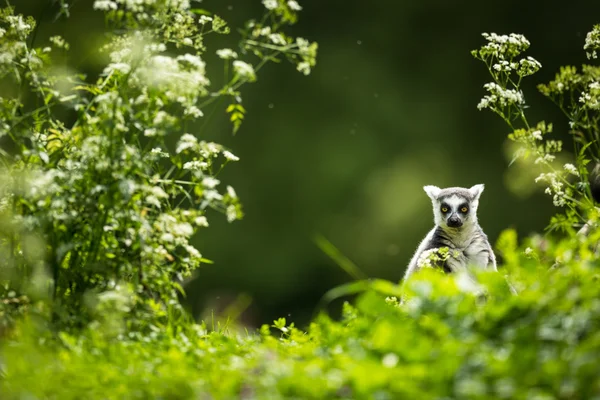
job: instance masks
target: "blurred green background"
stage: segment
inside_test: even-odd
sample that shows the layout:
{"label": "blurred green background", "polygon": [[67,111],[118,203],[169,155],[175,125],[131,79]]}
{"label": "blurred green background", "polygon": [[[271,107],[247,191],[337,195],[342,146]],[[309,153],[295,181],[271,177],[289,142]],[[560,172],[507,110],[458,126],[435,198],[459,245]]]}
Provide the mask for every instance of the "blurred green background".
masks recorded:
{"label": "blurred green background", "polygon": [[[230,146],[241,161],[226,168],[220,178],[233,186],[244,203],[245,219],[229,225],[221,215],[210,216],[211,227],[197,238],[198,248],[216,263],[204,266],[187,286],[188,302],[197,316],[207,318],[244,294],[252,299],[241,320],[253,326],[284,315],[301,325],[307,321],[321,296],[331,287],[352,280],[311,241],[314,234],[319,231],[370,276],[399,281],[412,253],[432,224],[431,205],[421,186],[470,186],[479,182],[486,185],[480,204],[479,221],[493,243],[504,228],[515,227],[521,235],[542,230],[553,211],[550,199],[538,188],[532,192],[532,179],[525,169],[507,166],[506,125],[489,111],[478,112],[476,105],[484,93],[483,84],[490,81],[485,66],[469,54],[484,43],[481,32],[522,33],[533,43],[528,54],[542,62],[543,69],[525,82],[525,96],[531,107],[530,120],[546,119],[555,123],[555,135],[569,143],[566,121],[553,105],[536,92],[535,84],[551,80],[560,65],[586,63],[583,47],[586,32],[600,20],[600,3],[593,1],[506,1],[497,3],[478,1],[304,1],[299,23],[290,32],[319,43],[318,63],[310,77],[301,76],[292,65],[269,65],[259,72],[259,82],[245,87],[244,102],[249,114],[237,136],[232,135],[221,103],[212,118],[200,121],[193,134]],[[71,44],[69,65],[92,76],[102,69],[103,59],[93,52],[103,39],[103,16],[92,10],[92,0],[71,1],[71,18],[51,24],[58,8],[52,1],[18,0],[17,11],[42,19],[40,37],[61,33]],[[259,0],[206,0],[196,5],[221,15],[234,27],[241,27],[244,21],[262,16],[263,8]],[[239,37],[235,29],[229,36],[208,38],[208,70],[217,88],[222,66],[213,54],[219,47],[236,47]]]}

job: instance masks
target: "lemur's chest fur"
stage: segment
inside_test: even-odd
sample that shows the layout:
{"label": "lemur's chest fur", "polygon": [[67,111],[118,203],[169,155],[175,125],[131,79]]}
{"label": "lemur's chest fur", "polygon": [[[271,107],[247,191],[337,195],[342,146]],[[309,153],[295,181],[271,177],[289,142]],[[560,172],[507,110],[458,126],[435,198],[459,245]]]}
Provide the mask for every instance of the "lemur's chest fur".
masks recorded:
{"label": "lemur's chest fur", "polygon": [[491,251],[487,237],[483,231],[478,227],[470,231],[446,231],[439,226],[433,230],[431,239],[426,250],[443,247],[448,247],[451,251],[451,256],[444,267],[447,272],[450,272],[465,268],[470,265],[486,268],[491,261]]}

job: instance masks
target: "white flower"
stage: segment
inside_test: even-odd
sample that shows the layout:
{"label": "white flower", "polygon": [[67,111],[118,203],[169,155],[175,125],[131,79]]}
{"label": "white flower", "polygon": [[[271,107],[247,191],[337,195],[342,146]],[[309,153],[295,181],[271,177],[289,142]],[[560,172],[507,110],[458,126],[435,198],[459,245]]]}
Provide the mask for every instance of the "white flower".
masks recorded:
{"label": "white flower", "polygon": [[237,74],[242,78],[252,81],[256,80],[255,70],[254,70],[253,66],[245,62],[238,60],[237,60],[233,62],[233,66],[236,73]]}
{"label": "white flower", "polygon": [[236,209],[234,205],[229,205],[226,210],[227,221],[231,223],[237,219],[237,213]]}
{"label": "white flower", "polygon": [[219,180],[213,177],[207,177],[202,180],[203,187],[204,186],[211,189],[215,188],[220,182]]}
{"label": "white flower", "polygon": [[278,3],[277,0],[263,0],[262,2],[265,8],[269,9],[267,10],[272,10],[277,8],[278,7]]}
{"label": "white flower", "polygon": [[311,71],[310,64],[307,62],[301,62],[297,64],[297,70],[305,75],[309,75]]}
{"label": "white flower", "polygon": [[542,140],[542,132],[539,130],[537,130],[532,132],[532,137],[537,140]]}
{"label": "white flower", "polygon": [[526,256],[527,255],[531,255],[533,253],[533,249],[531,247],[527,247],[524,252]]}
{"label": "white flower", "polygon": [[135,182],[129,179],[123,179],[119,184],[119,189],[124,196],[129,197],[133,194],[136,189],[137,186]]}
{"label": "white flower", "polygon": [[586,55],[588,59],[597,59],[597,50],[600,49],[600,25],[593,26],[593,30],[587,33],[584,48],[586,51]]}
{"label": "white flower", "polygon": [[158,208],[161,208],[161,204],[160,201],[154,196],[150,195],[145,198],[146,203],[147,203],[154,206]]}
{"label": "white flower", "polygon": [[193,46],[193,40],[190,38],[184,38],[182,42],[184,45],[189,46]]}
{"label": "white flower", "polygon": [[272,40],[270,41],[276,45],[286,45],[287,43],[284,36],[280,33],[274,33],[269,35],[269,39]]}
{"label": "white flower", "polygon": [[181,136],[176,148],[176,153],[178,154],[182,152],[187,149],[196,147],[198,143],[197,138],[189,133],[186,133]]}
{"label": "white flower", "polygon": [[151,149],[151,154],[154,154],[160,157],[166,158],[170,157],[168,153],[163,151],[160,147],[156,147],[156,148]]}
{"label": "white flower", "polygon": [[553,161],[556,157],[554,155],[548,154],[543,155],[545,156],[539,157],[537,158],[534,163],[536,164],[545,163],[549,163]]}
{"label": "white flower", "polygon": [[154,186],[150,188],[150,190],[151,194],[157,198],[166,198],[170,197],[168,195],[161,187],[157,186]]}
{"label": "white flower", "polygon": [[103,71],[103,75],[108,75],[116,71],[125,74],[129,73],[131,69],[130,65],[126,63],[110,63]]}
{"label": "white flower", "polygon": [[195,161],[186,162],[183,166],[183,169],[188,170],[202,170],[208,167],[208,164],[205,162],[195,160]]}
{"label": "white flower", "polygon": [[113,1],[109,0],[96,0],[93,5],[93,8],[97,10],[101,10],[105,11],[112,10],[116,10],[118,7],[117,3]]}
{"label": "white flower", "polygon": [[221,58],[222,59],[236,59],[238,56],[236,52],[228,48],[224,48],[216,51],[217,56]]}
{"label": "white flower", "polygon": [[579,173],[577,169],[573,164],[568,163],[563,166],[564,170],[571,174],[578,176],[579,176]]}
{"label": "white flower", "polygon": [[559,192],[555,194],[553,198],[553,204],[558,207],[562,207],[566,205],[566,200],[564,196],[565,195],[563,192]]}
{"label": "white flower", "polygon": [[174,240],[174,235],[170,233],[165,233],[161,235],[161,240],[165,242],[173,242]]}
{"label": "white flower", "polygon": [[490,94],[484,97],[477,106],[479,110],[486,108],[494,108],[498,107],[502,108],[513,105],[521,105],[525,103],[523,93],[513,89],[505,89],[494,82],[484,84],[484,87]]}
{"label": "white flower", "polygon": [[222,154],[227,160],[234,161],[239,161],[239,157],[235,156],[234,154],[229,151],[225,150]]}
{"label": "white flower", "polygon": [[201,15],[199,19],[199,24],[204,25],[209,22],[212,22],[213,20],[213,18],[205,15]]}
{"label": "white flower", "polygon": [[298,11],[302,10],[302,8],[298,3],[297,1],[293,0],[289,0],[287,3],[288,6],[291,10]]}
{"label": "white flower", "polygon": [[184,110],[184,114],[192,116],[194,118],[199,118],[203,116],[204,115],[202,111],[197,107],[193,105],[189,107],[188,107]]}
{"label": "white flower", "polygon": [[233,187],[229,186],[227,186],[227,191],[230,197],[233,199],[237,198],[237,195]]}
{"label": "white flower", "polygon": [[193,228],[189,223],[185,222],[181,223],[179,223],[175,224],[172,228],[172,232],[177,236],[181,236],[188,237],[192,235],[193,233]]}
{"label": "white flower", "polygon": [[201,258],[201,253],[194,247],[190,245],[185,245],[184,247],[191,257],[196,258]]}
{"label": "white flower", "polygon": [[208,227],[209,225],[206,217],[204,216],[199,216],[195,218],[194,223],[198,226],[204,227]]}

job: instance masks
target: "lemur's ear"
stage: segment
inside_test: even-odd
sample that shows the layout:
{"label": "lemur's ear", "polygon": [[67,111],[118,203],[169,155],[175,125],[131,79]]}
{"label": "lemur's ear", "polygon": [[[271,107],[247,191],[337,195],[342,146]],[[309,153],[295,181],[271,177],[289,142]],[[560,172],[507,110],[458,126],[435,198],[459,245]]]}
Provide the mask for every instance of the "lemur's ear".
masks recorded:
{"label": "lemur's ear", "polygon": [[480,196],[484,189],[484,184],[479,184],[472,186],[469,190],[474,200],[478,200]]}
{"label": "lemur's ear", "polygon": [[439,195],[441,191],[440,187],[429,185],[423,187],[424,190],[427,194],[432,200],[436,200]]}

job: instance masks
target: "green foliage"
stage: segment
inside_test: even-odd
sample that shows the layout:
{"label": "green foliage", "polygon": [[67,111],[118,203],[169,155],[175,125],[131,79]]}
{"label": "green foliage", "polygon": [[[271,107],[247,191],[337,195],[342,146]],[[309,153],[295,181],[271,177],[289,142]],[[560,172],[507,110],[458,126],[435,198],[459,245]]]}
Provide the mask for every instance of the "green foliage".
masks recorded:
{"label": "green foliage", "polygon": [[[223,63],[223,82],[217,87],[208,75],[205,59],[210,35],[230,33],[227,23],[217,15],[191,8],[188,0],[134,2],[119,0],[94,0],[93,9],[106,12],[106,41],[98,50],[108,61],[100,76],[89,77],[76,73],[60,56],[70,48],[61,37],[46,38],[51,46],[35,47],[42,39],[32,18],[16,14],[12,6],[0,10],[0,122],[2,185],[0,190],[2,221],[11,229],[4,229],[0,243],[1,256],[8,261],[0,267],[2,316],[11,321],[29,302],[51,304],[50,316],[58,329],[81,328],[108,315],[108,310],[127,309],[129,330],[154,328],[182,310],[177,297],[184,293],[180,284],[207,260],[190,242],[192,236],[208,227],[209,209],[224,213],[230,223],[244,216],[239,198],[231,185],[224,188],[217,176],[227,164],[240,160],[230,150],[217,143],[201,140],[204,133],[194,124],[226,98],[234,103],[225,111],[231,114],[234,132],[239,130],[245,113],[240,90],[243,85],[257,80],[257,73],[264,64],[284,55],[299,65],[309,56],[314,66],[314,50],[305,39],[287,37],[281,28],[293,22],[282,4],[276,11],[267,9],[263,21],[270,34],[259,36],[242,33],[240,45],[245,62],[230,48],[215,51]],[[253,66],[249,48],[257,49],[258,63]]]}
{"label": "green foliage", "polygon": [[[64,334],[56,344],[40,344],[37,332],[24,324],[18,340],[6,342],[3,352],[2,392],[8,394],[8,399],[26,396],[41,398],[157,398],[192,399],[205,397],[274,399],[287,398],[374,398],[548,399],[553,398],[588,399],[600,395],[600,386],[597,379],[597,360],[600,355],[600,292],[597,256],[591,253],[568,254],[563,250],[590,245],[563,241],[536,251],[536,256],[515,246],[515,231],[505,231],[502,241],[502,253],[513,284],[519,289],[519,296],[512,296],[502,275],[485,271],[476,275],[485,293],[484,297],[474,295],[461,277],[441,274],[432,269],[421,270],[403,289],[395,284],[379,292],[376,285],[359,296],[354,305],[345,303],[340,321],[321,314],[304,332],[282,318],[254,333],[242,332],[231,327],[209,332],[204,325],[180,325],[137,340],[121,337],[114,341],[100,328],[77,337]],[[560,254],[565,258],[562,268],[549,269],[551,261]],[[391,290],[407,296],[403,305],[389,295]]]}

